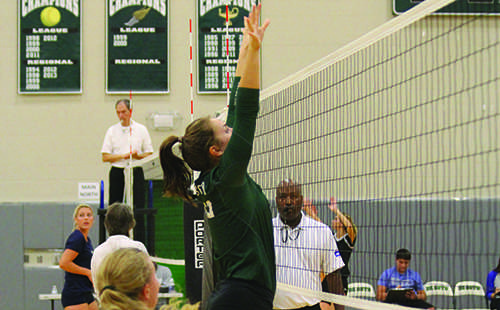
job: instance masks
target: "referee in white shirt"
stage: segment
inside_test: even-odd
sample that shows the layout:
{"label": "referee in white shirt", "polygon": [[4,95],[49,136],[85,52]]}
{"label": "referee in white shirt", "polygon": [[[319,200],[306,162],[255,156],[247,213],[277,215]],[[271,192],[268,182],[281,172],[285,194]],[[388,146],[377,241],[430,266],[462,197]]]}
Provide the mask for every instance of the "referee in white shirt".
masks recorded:
{"label": "referee in white shirt", "polygon": [[[329,227],[324,224],[304,215],[302,211],[303,200],[301,185],[289,179],[284,179],[278,186],[276,192],[276,202],[279,214],[273,221],[275,251],[276,257],[277,282],[322,292],[320,273],[326,274],[329,292],[342,292],[342,286],[340,270],[344,265],[331,231]],[[320,310],[321,299],[304,296],[299,293],[293,293],[277,291],[274,300],[274,309],[309,309]]]}
{"label": "referee in white shirt", "polygon": [[[145,158],[153,153],[153,148],[150,136],[146,127],[136,122],[131,119],[132,111],[129,99],[119,99],[115,105],[116,113],[120,122],[112,126],[107,130],[101,151],[103,162],[107,162],[111,163],[111,168],[109,178],[109,195],[108,206],[115,202],[124,202],[124,188],[125,184],[124,177],[124,169],[127,165],[131,154],[130,148],[132,147],[132,160],[139,160]],[[134,177],[134,186],[133,190],[134,196],[134,207],[141,209],[145,207],[145,191],[144,174],[142,168],[137,167],[133,169]]]}

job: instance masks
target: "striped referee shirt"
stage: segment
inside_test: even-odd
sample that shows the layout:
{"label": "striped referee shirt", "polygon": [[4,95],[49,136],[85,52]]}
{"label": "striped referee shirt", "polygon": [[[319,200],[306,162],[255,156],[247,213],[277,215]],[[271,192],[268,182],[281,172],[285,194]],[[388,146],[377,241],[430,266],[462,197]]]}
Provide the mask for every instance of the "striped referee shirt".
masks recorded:
{"label": "striped referee shirt", "polygon": [[[293,229],[283,223],[279,217],[279,215],[273,219],[274,239],[276,259],[277,282],[317,291],[322,291],[320,273],[327,275],[343,267],[344,263],[339,252],[333,235],[329,227],[324,224],[314,220],[302,213],[302,218],[300,223]],[[313,298],[305,296],[299,293],[291,293],[277,290],[274,301],[274,308],[279,309],[291,309],[314,305],[320,302],[320,298]]]}

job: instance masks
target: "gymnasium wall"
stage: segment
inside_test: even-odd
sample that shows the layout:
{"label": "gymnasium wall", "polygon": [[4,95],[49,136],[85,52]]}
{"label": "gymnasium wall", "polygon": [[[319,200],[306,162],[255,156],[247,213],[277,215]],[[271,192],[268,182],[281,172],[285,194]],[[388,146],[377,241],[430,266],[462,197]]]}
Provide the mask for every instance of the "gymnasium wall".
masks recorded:
{"label": "gymnasium wall", "polygon": [[[49,267],[35,264],[25,265],[25,249],[43,250],[48,249],[64,249],[66,239],[73,230],[73,213],[77,203],[65,202],[46,202],[44,203],[0,203],[0,226],[2,230],[2,238],[0,238],[0,278],[0,309],[50,309],[50,301],[42,301],[38,300],[38,294],[49,294],[54,284],[61,293],[64,283],[64,272],[56,265]],[[98,244],[98,220],[95,216],[94,226],[89,235],[95,248]],[[55,301],[56,309],[62,309],[60,301]],[[97,206],[93,206],[95,215]]]}
{"label": "gymnasium wall", "polygon": [[[85,0],[82,7],[83,93],[79,95],[17,95],[17,14],[18,0],[3,1],[0,16],[3,25],[0,29],[0,78],[2,139],[0,145],[4,160],[0,171],[0,201],[9,202],[72,201],[76,199],[78,182],[98,182],[103,179],[107,188],[108,165],[102,163],[100,151],[106,129],[117,121],[113,103],[122,96],[105,94],[105,0]],[[296,0],[264,2],[263,16],[272,20],[267,32],[262,54],[262,87],[267,87],[333,51],[393,17],[391,11],[391,0],[377,1],[351,0],[316,0],[307,2]],[[149,113],[175,111],[183,116],[183,125],[171,132],[150,132],[155,150],[168,134],[180,134],[189,120],[189,104],[190,90],[188,82],[189,66],[188,50],[189,46],[188,19],[195,17],[196,0],[184,1],[170,1],[170,93],[166,95],[134,95],[135,108],[134,119],[144,124]],[[222,108],[225,103],[224,95],[195,95],[195,117],[209,114]]]}

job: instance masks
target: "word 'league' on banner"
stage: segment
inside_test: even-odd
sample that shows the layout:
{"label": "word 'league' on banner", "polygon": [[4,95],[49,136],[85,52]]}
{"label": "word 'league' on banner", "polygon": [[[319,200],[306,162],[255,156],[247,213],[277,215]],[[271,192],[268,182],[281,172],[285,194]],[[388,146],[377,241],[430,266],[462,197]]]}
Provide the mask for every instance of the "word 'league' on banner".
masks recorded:
{"label": "word 'league' on banner", "polygon": [[107,0],[107,16],[106,89],[106,93],[150,93],[169,93],[168,64],[169,54],[168,43],[168,0],[142,1],[121,1]]}

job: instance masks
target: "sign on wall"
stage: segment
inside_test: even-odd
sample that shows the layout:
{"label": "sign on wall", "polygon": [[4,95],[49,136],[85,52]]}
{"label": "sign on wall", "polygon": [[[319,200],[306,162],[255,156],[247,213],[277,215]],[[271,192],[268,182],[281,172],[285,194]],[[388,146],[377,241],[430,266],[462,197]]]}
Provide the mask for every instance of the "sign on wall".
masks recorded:
{"label": "sign on wall", "polygon": [[79,182],[78,185],[78,199],[81,200],[88,202],[99,202],[100,196],[100,187],[99,183],[95,182],[90,183],[86,182]]}
{"label": "sign on wall", "polygon": [[[437,12],[433,14],[453,15],[496,15],[500,14],[500,3],[495,0],[457,0],[437,11]],[[417,5],[424,0],[393,0],[393,6],[395,14],[401,14]]]}
{"label": "sign on wall", "polygon": [[198,93],[225,93],[227,89],[227,50],[229,50],[229,68],[230,82],[233,79],[239,53],[240,45],[243,36],[242,31],[244,28],[244,16],[247,16],[251,10],[253,5],[257,4],[258,0],[250,0],[228,1],[228,45],[226,38],[226,1],[217,1],[197,0],[197,13],[198,21],[197,25],[198,33]]}
{"label": "sign on wall", "polygon": [[169,92],[168,67],[169,62],[168,35],[168,0],[123,1],[107,0],[107,38],[106,67],[106,93],[127,93],[131,91],[135,93],[165,93]]}
{"label": "sign on wall", "polygon": [[64,1],[59,0],[51,1],[52,5],[47,5],[48,1],[41,1],[19,0],[18,31],[18,92],[22,94],[37,93],[81,93],[82,89],[81,84],[81,9],[80,0]]}

